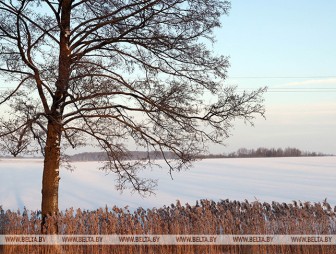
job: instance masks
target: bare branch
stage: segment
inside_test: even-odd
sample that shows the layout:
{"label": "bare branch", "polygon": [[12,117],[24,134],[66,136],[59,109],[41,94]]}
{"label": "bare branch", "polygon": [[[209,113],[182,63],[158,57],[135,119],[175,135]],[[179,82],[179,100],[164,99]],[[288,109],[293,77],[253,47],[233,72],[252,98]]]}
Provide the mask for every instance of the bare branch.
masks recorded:
{"label": "bare branch", "polygon": [[[131,0],[106,1],[102,0],[18,1],[2,0],[0,4],[0,72],[7,80],[12,79],[16,88],[2,96],[0,105],[12,107],[12,118],[25,117],[9,131],[0,130],[1,137],[17,134],[16,142],[23,144],[28,131],[32,141],[38,144],[45,156],[45,170],[49,172],[43,181],[43,193],[51,199],[56,197],[53,193],[58,187],[61,150],[64,146],[75,147],[95,144],[107,154],[107,163],[103,168],[117,174],[117,188],[131,187],[140,192],[151,192],[156,182],[138,177],[138,171],[153,164],[155,159],[148,156],[147,160],[126,160],[129,153],[127,143],[131,141],[149,154],[153,151],[161,154],[168,167],[169,173],[189,167],[199,153],[206,151],[208,142],[223,143],[229,136],[235,119],[241,119],[251,124],[256,116],[264,114],[262,95],[266,90],[238,93],[235,87],[224,87],[229,62],[224,56],[215,56],[204,40],[213,42],[214,36],[213,31],[220,26],[220,16],[228,13],[229,3],[223,0],[168,0]],[[38,102],[26,95],[27,91],[38,92]],[[55,199],[48,207],[43,205],[43,210],[54,210]],[[37,4],[39,10],[48,10],[41,13],[36,13]],[[50,172],[53,179],[47,177]]]}
{"label": "bare branch", "polygon": [[26,81],[32,77],[24,77],[26,78],[22,79],[15,89],[8,94],[1,102],[0,100],[0,105],[4,103],[8,100],[15,95],[15,94],[19,89],[25,82]]}

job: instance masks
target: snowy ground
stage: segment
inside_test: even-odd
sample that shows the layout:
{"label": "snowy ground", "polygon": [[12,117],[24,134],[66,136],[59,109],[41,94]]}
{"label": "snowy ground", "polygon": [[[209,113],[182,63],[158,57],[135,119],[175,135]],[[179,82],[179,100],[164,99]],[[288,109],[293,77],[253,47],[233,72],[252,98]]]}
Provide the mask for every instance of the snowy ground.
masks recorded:
{"label": "snowy ground", "polygon": [[[247,159],[208,159],[195,163],[191,170],[173,174],[173,181],[165,169],[157,169],[146,172],[146,176],[159,179],[156,195],[146,198],[142,198],[138,195],[125,192],[121,194],[115,190],[113,174],[106,175],[103,171],[98,171],[99,162],[75,162],[76,170],[72,172],[65,169],[61,169],[60,194],[59,201],[61,210],[71,207],[89,209],[95,209],[106,205],[110,208],[114,205],[123,207],[127,205],[131,208],[135,208],[141,206],[145,208],[158,207],[170,204],[180,200],[183,204],[187,202],[194,204],[196,200],[207,198],[215,201],[228,198],[232,200],[266,201],[289,202],[296,200],[316,202],[321,202],[326,198],[331,205],[336,205],[336,157],[304,157],[300,158],[269,158]],[[0,204],[5,209],[21,209],[25,206],[31,210],[39,209],[41,200],[41,191],[42,161],[34,159],[1,159],[0,164]]]}

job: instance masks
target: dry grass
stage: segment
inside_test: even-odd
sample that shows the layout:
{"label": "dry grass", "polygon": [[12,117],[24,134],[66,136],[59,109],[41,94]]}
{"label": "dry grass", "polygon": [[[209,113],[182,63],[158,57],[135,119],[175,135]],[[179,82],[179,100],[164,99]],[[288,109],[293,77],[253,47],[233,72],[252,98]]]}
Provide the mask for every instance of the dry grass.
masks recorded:
{"label": "dry grass", "polygon": [[[280,204],[275,202],[271,204],[256,202],[251,203],[225,200],[216,203],[208,200],[202,200],[192,207],[187,203],[184,207],[178,202],[174,205],[144,210],[140,208],[132,212],[125,208],[99,209],[95,211],[86,211],[70,209],[60,213],[57,217],[50,217],[47,223],[53,223],[57,220],[60,234],[90,234],[94,235],[101,234],[205,234],[330,234],[336,234],[336,206],[334,211],[327,202],[313,204],[305,203]],[[336,246],[245,246],[188,246],[61,246],[58,252],[63,253],[162,253],[274,253],[336,253]],[[21,212],[3,211],[0,206],[0,234],[40,234],[41,215],[36,212],[25,211]],[[4,246],[0,247],[0,253],[50,253],[55,251],[52,246]]]}

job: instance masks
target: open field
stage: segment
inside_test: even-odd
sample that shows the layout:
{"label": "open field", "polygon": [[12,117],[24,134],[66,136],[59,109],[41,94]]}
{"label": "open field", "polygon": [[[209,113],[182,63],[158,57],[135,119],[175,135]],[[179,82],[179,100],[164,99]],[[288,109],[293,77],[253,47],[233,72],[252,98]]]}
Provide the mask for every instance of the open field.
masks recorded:
{"label": "open field", "polygon": [[[197,162],[191,170],[174,174],[173,181],[166,170],[158,168],[147,172],[143,172],[143,176],[159,179],[157,194],[144,199],[135,194],[125,192],[121,195],[115,191],[113,184],[113,176],[97,170],[99,162],[76,162],[74,172],[61,169],[60,206],[62,210],[58,217],[48,219],[50,224],[57,219],[60,234],[88,234],[92,235],[105,234],[210,234],[292,234],[331,235],[336,234],[335,196],[336,164],[336,157],[237,159],[210,159]],[[1,177],[0,182],[0,234],[39,234],[41,219],[38,211],[41,199],[40,186],[42,167],[42,160],[14,159],[1,159],[0,164]],[[335,245],[328,246],[288,245],[254,245],[224,246],[218,245],[200,246],[196,245],[164,246],[108,246],[84,246],[59,246],[58,253],[271,253],[336,253]],[[0,246],[0,253],[50,253],[56,250],[51,246],[7,246]],[[22,210],[24,206],[31,211]],[[299,199],[303,202],[291,202]],[[323,202],[326,197],[329,203]],[[22,212],[15,212],[19,208]],[[195,205],[196,199],[200,201]]]}
{"label": "open field", "polygon": [[[321,202],[326,198],[331,205],[336,205],[336,157],[300,157],[296,158],[266,158],[244,159],[208,159],[196,162],[191,170],[173,174],[174,180],[171,180],[166,168],[156,168],[143,172],[143,176],[159,179],[156,194],[146,198],[141,198],[138,194],[125,191],[121,194],[114,188],[114,176],[98,170],[99,162],[75,162],[75,171],[61,170],[60,193],[60,210],[72,207],[92,210],[106,205],[110,207],[115,205],[121,207],[128,206],[132,209],[139,207],[147,208],[158,207],[176,202],[177,199],[183,204],[187,202],[192,204],[201,199],[210,199],[216,201],[223,199],[240,200],[267,202],[290,202],[297,200],[315,202]],[[0,203],[4,209],[16,209],[25,207],[30,210],[40,209],[41,195],[42,160],[14,159],[1,159],[0,164]]]}

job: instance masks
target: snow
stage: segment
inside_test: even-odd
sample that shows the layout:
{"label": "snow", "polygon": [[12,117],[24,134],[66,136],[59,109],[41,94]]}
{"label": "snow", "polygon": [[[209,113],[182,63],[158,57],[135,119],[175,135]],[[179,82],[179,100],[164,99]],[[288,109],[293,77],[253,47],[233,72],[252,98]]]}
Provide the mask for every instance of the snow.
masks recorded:
{"label": "snow", "polygon": [[[106,206],[111,207],[115,205],[122,207],[128,206],[132,209],[141,206],[145,208],[159,207],[173,203],[180,199],[182,204],[186,203],[195,204],[196,200],[208,198],[217,201],[221,199],[258,201],[265,202],[291,202],[295,200],[321,202],[326,198],[331,205],[336,205],[336,157],[302,157],[298,158],[211,159],[196,162],[192,169],[173,174],[174,181],[171,179],[166,168],[156,168],[143,172],[142,176],[159,179],[156,194],[146,198],[141,198],[137,193],[133,194],[126,190],[122,194],[115,189],[114,182],[115,176],[98,170],[100,162],[74,162],[75,170],[72,172],[66,169],[62,168],[60,172],[60,186],[59,205],[62,210],[70,207],[88,209],[95,209]],[[5,209],[17,210],[25,207],[31,210],[40,210],[41,198],[41,186],[43,162],[39,159],[0,159],[0,205]]]}

